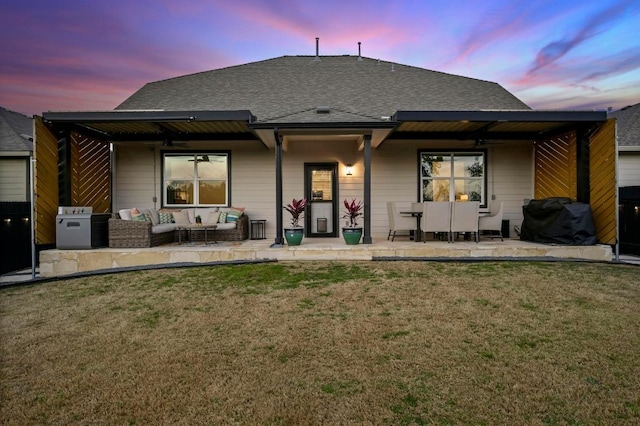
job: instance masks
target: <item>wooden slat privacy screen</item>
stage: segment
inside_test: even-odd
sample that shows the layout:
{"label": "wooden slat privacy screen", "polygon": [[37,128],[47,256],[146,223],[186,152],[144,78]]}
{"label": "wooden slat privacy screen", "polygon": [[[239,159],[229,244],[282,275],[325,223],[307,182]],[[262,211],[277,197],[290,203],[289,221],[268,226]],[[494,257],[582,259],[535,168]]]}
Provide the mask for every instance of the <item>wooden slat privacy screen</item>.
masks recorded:
{"label": "wooden slat privacy screen", "polygon": [[[617,227],[616,212],[616,149],[615,120],[611,119],[601,125],[599,129],[590,137],[589,144],[590,205],[596,230],[596,236],[599,243],[612,245],[616,243],[616,231]],[[535,164],[534,197],[538,199],[553,197],[568,197],[575,201],[577,197],[577,160],[576,156],[577,138],[575,132],[570,132],[563,135],[535,142]]]}
{"label": "wooden slat privacy screen", "polygon": [[94,213],[106,213],[110,211],[111,200],[110,195],[111,182],[110,167],[110,149],[109,142],[86,137],[73,131],[71,135],[71,194],[73,206],[92,206]]}
{"label": "wooden slat privacy screen", "polygon": [[570,132],[559,136],[535,142],[535,165],[534,198],[539,199],[554,197],[568,197],[575,201],[577,197],[577,173],[576,150],[577,141],[575,132]]}
{"label": "wooden slat privacy screen", "polygon": [[56,137],[44,124],[41,117],[36,116],[34,120],[35,129],[34,148],[35,169],[34,174],[34,201],[35,215],[34,226],[35,232],[34,239],[36,244],[52,244],[56,242],[55,227],[55,217],[57,213],[58,201],[58,145]]}
{"label": "wooden slat privacy screen", "polygon": [[590,139],[590,204],[593,216],[598,243],[614,245],[617,240],[617,232],[616,162],[616,124],[615,119],[610,119],[603,123]]}
{"label": "wooden slat privacy screen", "polygon": [[[110,211],[111,200],[110,149],[108,142],[85,137],[76,133],[71,133],[71,178],[72,206],[92,206],[95,213],[105,213]],[[41,117],[35,117],[35,171],[34,175],[35,185],[35,244],[56,244],[55,222],[59,204],[58,176],[58,140],[44,123]]]}

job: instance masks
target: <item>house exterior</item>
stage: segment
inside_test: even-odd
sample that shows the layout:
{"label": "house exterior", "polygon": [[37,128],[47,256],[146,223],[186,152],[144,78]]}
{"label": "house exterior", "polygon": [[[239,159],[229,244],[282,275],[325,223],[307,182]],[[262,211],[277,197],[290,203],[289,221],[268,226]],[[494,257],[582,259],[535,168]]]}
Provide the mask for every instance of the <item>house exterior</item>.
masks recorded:
{"label": "house exterior", "polygon": [[32,138],[33,134],[33,119],[22,114],[0,107],[0,274],[30,266],[31,262],[31,193],[31,184],[30,173],[33,148]]}
{"label": "house exterior", "polygon": [[[521,224],[523,200],[561,195],[592,204],[602,243],[615,244],[615,162],[606,162],[615,152],[615,120],[608,120],[604,111],[534,111],[498,84],[359,56],[287,56],[148,83],[111,112],[50,112],[37,120],[36,134],[38,194],[53,194],[46,204],[94,206],[94,211],[115,211],[126,207],[241,206],[251,219],[266,219],[266,234],[277,246],[282,244],[282,229],[289,222],[281,207],[295,197],[311,200],[305,216],[306,237],[340,237],[344,198],[364,201],[364,244],[388,236],[387,201],[478,200],[486,212],[493,201],[505,201],[505,216],[512,228]],[[38,213],[36,238],[43,243],[51,238],[51,209],[43,206]],[[38,176],[51,174],[54,163],[61,176],[54,189]],[[46,161],[55,154],[56,163]]]}
{"label": "house exterior", "polygon": [[618,160],[619,192],[619,248],[621,253],[625,254],[640,255],[640,102],[609,114],[617,120]]}
{"label": "house exterior", "polygon": [[636,186],[640,186],[640,103],[637,104],[626,107],[611,113],[610,116],[616,118],[617,122],[618,150],[619,172],[619,187]]}
{"label": "house exterior", "polygon": [[25,115],[0,107],[0,202],[12,202],[16,201],[25,202],[30,201],[31,192],[30,183],[30,159],[33,147],[33,120]]}

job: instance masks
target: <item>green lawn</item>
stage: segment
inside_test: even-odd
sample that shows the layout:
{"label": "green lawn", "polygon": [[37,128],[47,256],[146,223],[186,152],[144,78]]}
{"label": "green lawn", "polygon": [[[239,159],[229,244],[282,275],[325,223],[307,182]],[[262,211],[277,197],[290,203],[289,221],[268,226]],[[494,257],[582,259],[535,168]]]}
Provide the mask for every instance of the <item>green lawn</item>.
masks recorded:
{"label": "green lawn", "polygon": [[288,262],[143,271],[82,278],[0,290],[0,424],[230,424],[255,425],[378,424],[385,425],[458,424],[623,425],[640,423],[640,267],[589,263],[484,262],[480,263],[397,262]]}

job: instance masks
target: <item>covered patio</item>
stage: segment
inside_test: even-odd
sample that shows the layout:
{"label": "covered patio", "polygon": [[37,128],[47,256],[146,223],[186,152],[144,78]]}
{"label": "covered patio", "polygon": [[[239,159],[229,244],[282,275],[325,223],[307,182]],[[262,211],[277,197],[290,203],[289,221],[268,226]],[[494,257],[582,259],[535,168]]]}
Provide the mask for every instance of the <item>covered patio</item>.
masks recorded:
{"label": "covered patio", "polygon": [[[433,258],[465,257],[470,258],[565,258],[608,260],[617,244],[616,122],[603,111],[534,111],[498,84],[365,58],[363,57],[317,56],[289,56],[149,83],[112,111],[46,112],[35,118],[34,242],[41,250],[56,245],[56,214],[60,206],[91,207],[94,213],[115,213],[123,209],[239,208],[248,219],[264,222],[266,240],[206,247],[170,244],[151,249],[41,251],[42,276],[135,265],[244,259]],[[599,246],[581,247],[540,246],[515,240],[493,241],[418,244],[404,241],[386,242],[389,226],[387,202],[480,201],[480,213],[488,213],[492,202],[504,202],[504,218],[513,236],[523,219],[526,200],[559,197],[590,205]],[[282,209],[290,199],[304,197],[311,202],[305,214],[305,238],[301,247],[286,247],[282,232],[287,218]],[[341,201],[353,199],[363,201],[362,245],[345,247],[339,231],[344,222]],[[201,174],[207,164],[214,172]],[[316,171],[324,180],[313,178]]]}
{"label": "covered patio", "polygon": [[40,277],[54,277],[119,268],[132,268],[157,265],[209,264],[219,262],[265,260],[288,261],[306,261],[319,260],[332,261],[355,260],[466,260],[563,260],[608,262],[612,260],[612,250],[610,245],[580,246],[571,246],[540,244],[507,238],[503,241],[481,237],[480,242],[457,240],[453,244],[442,241],[415,242],[405,237],[399,237],[393,242],[377,238],[372,244],[346,245],[336,238],[321,238],[307,239],[299,246],[273,248],[268,240],[250,240],[207,245],[200,243],[180,244],[176,243],[150,248],[71,250],[48,250],[41,253],[40,262]]}

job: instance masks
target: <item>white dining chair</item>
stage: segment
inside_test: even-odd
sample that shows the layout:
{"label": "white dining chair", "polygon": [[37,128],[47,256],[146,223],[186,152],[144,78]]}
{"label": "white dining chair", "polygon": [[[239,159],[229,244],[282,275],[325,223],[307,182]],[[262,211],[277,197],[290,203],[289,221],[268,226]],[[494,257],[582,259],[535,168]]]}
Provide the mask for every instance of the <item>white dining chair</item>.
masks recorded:
{"label": "white dining chair", "polygon": [[461,202],[453,202],[451,220],[451,226],[452,240],[454,240],[457,233],[465,232],[474,233],[476,242],[476,244],[479,240],[478,232],[479,214],[479,202],[475,201],[465,201]]}
{"label": "white dining chair", "polygon": [[[504,202],[500,201],[499,203],[492,203],[490,210],[490,214],[486,216],[481,216],[479,219],[479,231],[488,231],[492,233],[488,236],[492,239],[497,236],[493,234],[496,230],[498,232],[502,242],[504,241],[502,233],[502,223],[504,212]],[[498,208],[496,210],[496,204]]]}
{"label": "white dining chair", "polygon": [[387,202],[387,206],[389,226],[388,240],[394,241],[397,232],[403,232],[407,231],[407,236],[416,229],[416,219],[411,216],[400,214],[401,211],[411,211],[411,202],[391,202]]}
{"label": "white dining chair", "polygon": [[434,240],[441,234],[446,234],[447,238],[447,242],[451,242],[450,222],[451,214],[451,202],[434,201],[436,202],[423,202],[423,212],[421,222],[421,229],[423,242],[426,242],[426,233],[434,233]]}

